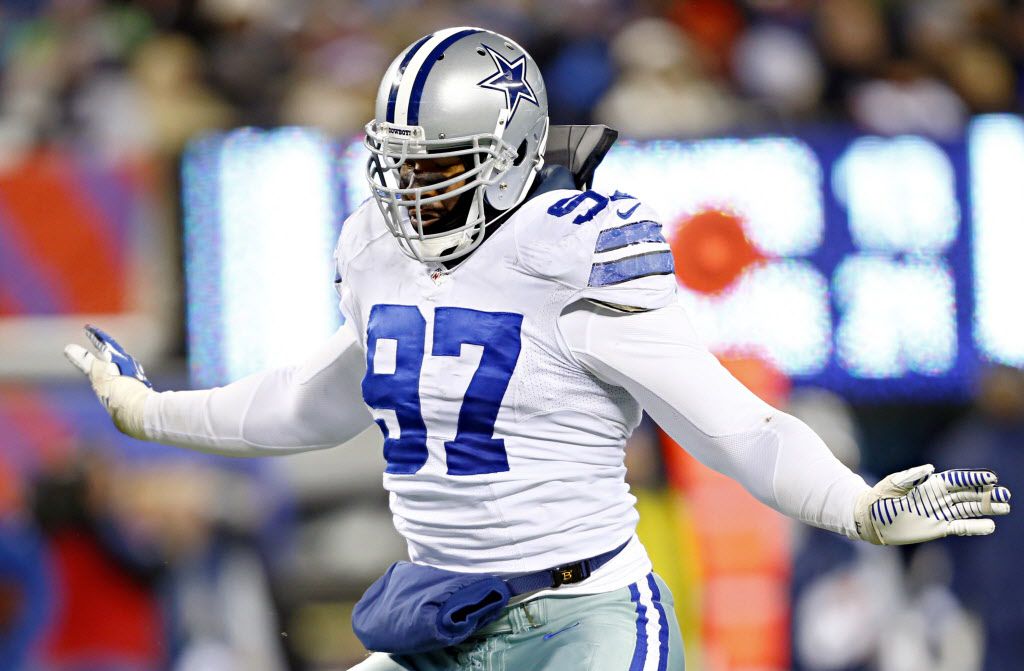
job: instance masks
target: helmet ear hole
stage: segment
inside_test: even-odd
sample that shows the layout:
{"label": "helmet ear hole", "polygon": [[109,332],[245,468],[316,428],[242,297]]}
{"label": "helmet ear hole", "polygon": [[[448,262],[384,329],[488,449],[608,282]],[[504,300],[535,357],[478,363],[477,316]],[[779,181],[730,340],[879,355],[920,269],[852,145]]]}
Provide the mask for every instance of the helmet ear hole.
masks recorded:
{"label": "helmet ear hole", "polygon": [[528,145],[526,139],[524,139],[519,146],[517,150],[517,154],[516,158],[513,163],[513,166],[517,166],[521,165],[526,157],[528,149]]}

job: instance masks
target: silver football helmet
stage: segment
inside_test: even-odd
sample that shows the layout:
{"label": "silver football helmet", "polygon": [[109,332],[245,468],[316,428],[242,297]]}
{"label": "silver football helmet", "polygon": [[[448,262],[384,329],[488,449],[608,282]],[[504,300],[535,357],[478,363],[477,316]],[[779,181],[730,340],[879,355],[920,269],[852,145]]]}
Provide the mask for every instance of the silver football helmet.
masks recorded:
{"label": "silver football helmet", "polygon": [[[536,63],[519,45],[504,36],[479,28],[460,27],[442,30],[423,37],[403,51],[390,66],[381,83],[376,102],[375,119],[366,126],[365,144],[370,153],[366,174],[373,194],[388,227],[407,254],[423,262],[449,261],[466,255],[482,242],[486,226],[498,220],[524,199],[542,163],[548,126],[546,90]],[[427,161],[435,165],[461,163],[457,174],[435,172],[433,180],[417,179],[416,166]],[[440,206],[458,219],[445,221],[445,230],[430,232]]]}

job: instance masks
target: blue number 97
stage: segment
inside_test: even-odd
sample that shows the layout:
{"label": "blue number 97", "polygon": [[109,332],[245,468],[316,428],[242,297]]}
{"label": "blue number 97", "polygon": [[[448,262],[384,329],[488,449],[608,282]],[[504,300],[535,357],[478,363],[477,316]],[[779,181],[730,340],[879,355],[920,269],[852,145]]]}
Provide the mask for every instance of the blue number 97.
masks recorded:
{"label": "blue number 97", "polygon": [[[452,475],[469,475],[501,472],[509,470],[504,440],[492,436],[501,404],[520,354],[522,315],[504,312],[487,312],[455,307],[440,307],[435,310],[432,356],[460,356],[463,343],[483,347],[479,365],[471,380],[463,399],[455,439],[445,442],[447,472]],[[424,355],[426,322],[418,308],[406,305],[379,304],[372,307],[367,329],[367,372],[362,384],[364,399],[371,408],[395,411],[400,433],[398,438],[391,437],[383,420],[376,421],[385,435],[384,454],[387,463],[386,473],[413,474],[427,461],[426,428],[422,416],[419,381]],[[375,366],[377,342],[382,339],[396,340],[395,370],[378,372],[383,366]]]}

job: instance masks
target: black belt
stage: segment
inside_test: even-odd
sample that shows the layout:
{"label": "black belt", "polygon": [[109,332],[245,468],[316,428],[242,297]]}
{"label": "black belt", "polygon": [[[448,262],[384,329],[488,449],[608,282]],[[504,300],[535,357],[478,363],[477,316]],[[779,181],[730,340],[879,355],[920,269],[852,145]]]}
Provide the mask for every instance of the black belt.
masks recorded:
{"label": "black belt", "polygon": [[570,564],[535,572],[505,580],[513,596],[548,588],[558,587],[562,585],[579,583],[588,578],[592,573],[621,552],[629,544],[629,540],[616,548],[602,554]]}

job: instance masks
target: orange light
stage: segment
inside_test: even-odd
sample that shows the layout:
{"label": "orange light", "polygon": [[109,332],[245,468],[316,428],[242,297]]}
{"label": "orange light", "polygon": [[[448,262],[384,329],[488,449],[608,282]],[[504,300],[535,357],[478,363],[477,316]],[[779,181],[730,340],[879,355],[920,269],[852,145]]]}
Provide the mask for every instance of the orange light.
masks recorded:
{"label": "orange light", "polygon": [[718,210],[705,210],[697,213],[683,220],[671,237],[670,244],[674,258],[677,277],[682,284],[700,293],[711,294],[719,293],[729,287],[747,267],[764,259],[764,255],[750,242],[745,233],[742,220],[738,215]]}

